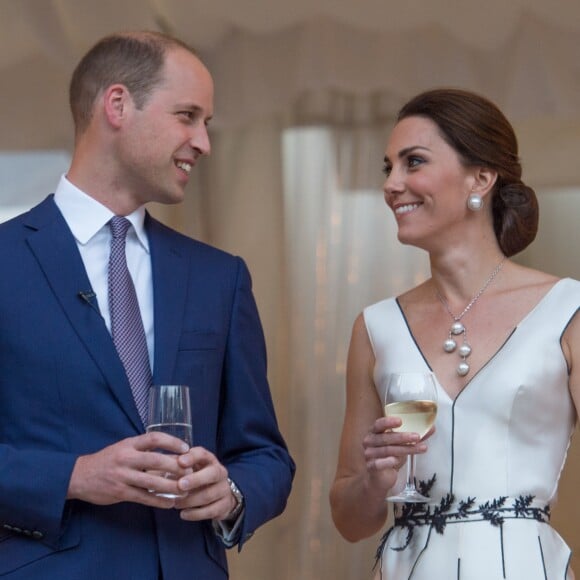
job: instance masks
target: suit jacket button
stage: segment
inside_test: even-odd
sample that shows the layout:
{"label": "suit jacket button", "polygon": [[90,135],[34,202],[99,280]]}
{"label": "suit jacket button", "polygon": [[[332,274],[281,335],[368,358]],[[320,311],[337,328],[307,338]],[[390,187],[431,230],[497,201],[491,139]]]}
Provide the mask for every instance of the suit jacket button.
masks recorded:
{"label": "suit jacket button", "polygon": [[32,533],[32,537],[35,539],[41,539],[45,536],[44,535],[42,532],[38,531],[33,531]]}

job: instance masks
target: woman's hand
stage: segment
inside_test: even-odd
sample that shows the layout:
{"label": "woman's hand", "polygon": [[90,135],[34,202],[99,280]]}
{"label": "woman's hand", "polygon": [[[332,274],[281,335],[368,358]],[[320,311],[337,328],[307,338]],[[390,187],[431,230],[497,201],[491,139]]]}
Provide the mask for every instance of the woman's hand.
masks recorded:
{"label": "woman's hand", "polygon": [[388,488],[392,487],[396,481],[398,470],[404,465],[409,454],[421,454],[426,452],[427,446],[423,441],[429,437],[434,431],[433,427],[422,440],[417,433],[393,431],[402,425],[401,420],[395,416],[377,418],[363,441],[363,447],[367,470],[372,473],[385,472],[384,476],[387,480]]}

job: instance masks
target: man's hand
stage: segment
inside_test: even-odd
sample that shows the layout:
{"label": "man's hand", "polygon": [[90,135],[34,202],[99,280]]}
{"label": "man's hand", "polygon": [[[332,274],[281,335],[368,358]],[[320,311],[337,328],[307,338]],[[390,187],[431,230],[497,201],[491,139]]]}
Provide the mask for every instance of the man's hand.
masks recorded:
{"label": "man's hand", "polygon": [[[178,463],[179,456],[188,450],[187,444],[176,438],[160,432],[152,432],[123,440],[90,455],[81,456],[77,460],[71,476],[67,499],[78,499],[98,505],[109,505],[126,501],[154,507],[170,509],[175,506],[175,500],[159,497],[149,491],[179,494],[177,479],[185,474],[186,470]],[[174,474],[175,480],[164,477],[165,473]]]}
{"label": "man's hand", "polygon": [[193,447],[185,454],[180,456],[178,461],[181,468],[190,472],[178,480],[179,489],[187,493],[187,497],[176,500],[175,507],[181,511],[181,518],[189,521],[210,520],[225,520],[237,504],[227,481],[228,474],[227,470],[212,453],[201,447]]}

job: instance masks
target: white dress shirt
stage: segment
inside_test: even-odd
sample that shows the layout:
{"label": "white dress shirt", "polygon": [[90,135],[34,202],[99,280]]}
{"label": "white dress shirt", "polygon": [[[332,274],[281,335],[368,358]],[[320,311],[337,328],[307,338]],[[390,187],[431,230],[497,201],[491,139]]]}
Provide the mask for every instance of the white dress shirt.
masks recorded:
{"label": "white dress shirt", "polygon": [[[78,288],[79,292],[87,293],[94,292],[98,303],[99,310],[110,333],[111,329],[108,295],[108,267],[111,239],[111,233],[108,222],[115,214],[106,207],[76,187],[63,174],[55,192],[54,201],[64,217],[75,239],[91,284],[91,288]],[[145,209],[141,207],[126,217],[132,225],[128,232],[126,240],[126,249],[127,265],[133,279],[145,332],[151,368],[153,372],[154,335],[152,271],[148,240],[144,227]]]}

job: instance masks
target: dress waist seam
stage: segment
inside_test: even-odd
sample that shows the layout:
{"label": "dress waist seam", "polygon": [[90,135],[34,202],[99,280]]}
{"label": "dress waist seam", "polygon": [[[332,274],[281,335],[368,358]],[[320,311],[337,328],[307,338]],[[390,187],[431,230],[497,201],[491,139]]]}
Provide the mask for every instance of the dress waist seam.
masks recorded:
{"label": "dress waist seam", "polygon": [[438,502],[399,504],[395,506],[395,518],[394,525],[382,536],[377,553],[377,561],[391,533],[398,528],[406,531],[406,537],[402,545],[390,548],[396,551],[406,550],[412,540],[416,529],[424,527],[429,528],[428,537],[434,531],[439,534],[444,534],[445,529],[448,524],[475,522],[487,522],[493,526],[501,528],[506,520],[530,520],[542,523],[549,523],[550,517],[550,504],[544,500],[538,500],[532,495],[521,495],[517,497],[501,496],[497,498],[478,501],[475,497],[468,497],[464,499],[456,499],[454,495],[449,493]]}
{"label": "dress waist seam", "polygon": [[457,500],[452,494],[448,494],[437,503],[407,504],[395,508],[395,527],[404,527],[426,525],[433,525],[438,531],[447,524],[456,523],[465,523],[473,521],[487,521],[493,525],[501,525],[505,519],[529,519],[547,523],[550,519],[550,505],[547,501],[538,499],[531,495],[522,495],[517,497],[501,496],[497,498],[481,501],[477,501],[475,497],[468,497],[462,500]]}

